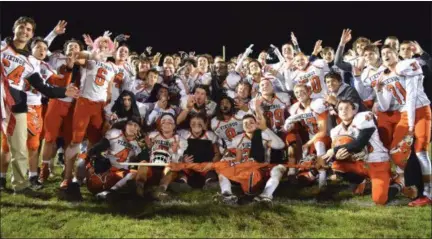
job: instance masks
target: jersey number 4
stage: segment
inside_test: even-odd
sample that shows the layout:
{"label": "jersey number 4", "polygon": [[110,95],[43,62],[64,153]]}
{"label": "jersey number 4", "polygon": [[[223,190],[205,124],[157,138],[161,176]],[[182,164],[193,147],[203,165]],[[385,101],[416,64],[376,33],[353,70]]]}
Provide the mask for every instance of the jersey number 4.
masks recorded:
{"label": "jersey number 4", "polygon": [[[13,70],[7,75],[7,79],[11,81],[15,85],[19,85],[21,77],[25,69],[24,66],[19,65],[18,67],[17,67]],[[6,67],[10,67],[10,63],[9,60],[3,58],[2,61],[3,65]]]}

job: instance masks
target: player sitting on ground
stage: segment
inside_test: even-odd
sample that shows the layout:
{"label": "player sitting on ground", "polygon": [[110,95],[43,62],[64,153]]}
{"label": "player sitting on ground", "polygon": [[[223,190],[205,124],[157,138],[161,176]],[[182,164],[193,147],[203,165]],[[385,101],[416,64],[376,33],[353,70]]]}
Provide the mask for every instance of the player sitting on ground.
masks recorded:
{"label": "player sitting on ground", "polygon": [[170,183],[177,179],[178,174],[170,171],[169,167],[161,166],[159,165],[174,162],[174,163],[182,161],[183,154],[187,147],[187,141],[178,135],[175,130],[175,120],[174,116],[168,113],[163,113],[160,118],[160,122],[158,125],[158,130],[151,132],[148,136],[147,145],[150,149],[150,163],[154,163],[156,166],[141,166],[138,168],[137,185],[137,193],[142,196],[144,193],[144,186],[158,185],[157,189],[153,191],[153,195],[156,199],[161,200],[167,199],[169,195],[166,191]]}
{"label": "player sitting on ground", "polygon": [[[206,162],[215,162],[219,161],[221,157],[217,141],[217,136],[211,131],[205,130],[207,125],[206,118],[203,114],[196,114],[191,117],[190,124],[190,129],[186,130],[181,130],[178,132],[180,136],[188,141],[188,147],[184,153],[184,161],[192,163],[193,162],[197,163]],[[197,173],[185,169],[185,177],[181,178],[192,186],[198,185],[200,186],[204,185],[204,188],[213,188],[218,185],[217,182],[218,178],[216,172],[213,170]]]}
{"label": "player sitting on ground", "polygon": [[[86,177],[87,179],[87,187],[89,191],[96,195],[97,198],[106,199],[110,194],[114,194],[121,188],[126,185],[127,181],[135,179],[136,175],[136,170],[129,170],[128,165],[121,165],[121,163],[125,163],[133,161],[142,161],[140,160],[132,160],[140,155],[141,158],[141,149],[137,141],[140,134],[140,118],[132,116],[128,119],[114,124],[112,129],[108,130],[104,138],[92,147],[88,152],[87,156],[90,162],[87,161],[84,165],[84,170],[87,169]],[[106,152],[104,156],[100,155],[104,152]]]}
{"label": "player sitting on ground", "polygon": [[244,133],[236,136],[233,140],[232,144],[236,150],[236,159],[230,163],[233,170],[227,170],[226,173],[219,173],[219,182],[221,190],[221,201],[228,204],[236,204],[238,199],[237,196],[232,193],[230,180],[240,183],[244,193],[249,194],[255,194],[260,187],[262,186],[269,175],[263,175],[259,170],[260,168],[267,167],[266,164],[261,165],[261,163],[270,163],[270,149],[281,149],[285,147],[284,143],[272,130],[267,127],[266,121],[262,113],[262,110],[258,110],[258,119],[257,121],[253,115],[245,115],[243,118],[243,125]]}

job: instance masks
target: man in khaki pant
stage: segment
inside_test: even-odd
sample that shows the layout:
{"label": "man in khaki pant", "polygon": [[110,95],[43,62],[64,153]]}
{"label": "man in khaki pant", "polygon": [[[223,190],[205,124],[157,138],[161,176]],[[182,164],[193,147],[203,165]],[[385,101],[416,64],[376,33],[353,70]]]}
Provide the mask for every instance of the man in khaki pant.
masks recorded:
{"label": "man in khaki pant", "polygon": [[[43,80],[39,74],[39,60],[31,56],[26,46],[29,40],[33,37],[36,25],[33,19],[26,17],[20,17],[14,24],[13,29],[14,35],[13,39],[9,38],[1,42],[1,68],[5,77],[1,80],[7,81],[10,86],[8,90],[14,99],[16,104],[11,108],[16,121],[14,129],[6,136],[12,158],[11,162],[12,166],[12,186],[15,193],[20,193],[34,195],[25,176],[28,167],[27,130],[27,98],[25,90],[25,80],[37,91],[50,98],[78,97],[78,89],[73,86],[69,86],[66,90],[65,88],[51,87],[45,85]],[[5,165],[5,157],[1,157],[2,163],[1,165]],[[2,178],[4,185],[0,185],[4,189],[6,179]]]}
{"label": "man in khaki pant", "polygon": [[16,121],[16,125],[13,133],[11,136],[7,136],[8,146],[9,144],[10,151],[13,157],[11,158],[12,172],[11,184],[14,191],[19,191],[29,186],[29,183],[26,179],[25,175],[27,171],[28,167],[28,163],[27,159],[28,155],[27,140],[27,113],[14,113]]}

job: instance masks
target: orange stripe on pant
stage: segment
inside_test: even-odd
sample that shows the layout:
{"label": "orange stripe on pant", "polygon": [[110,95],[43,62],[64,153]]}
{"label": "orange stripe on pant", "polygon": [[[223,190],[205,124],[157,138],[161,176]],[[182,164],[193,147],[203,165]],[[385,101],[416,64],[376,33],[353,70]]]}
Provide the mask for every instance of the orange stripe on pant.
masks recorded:
{"label": "orange stripe on pant", "polygon": [[337,172],[348,173],[348,172],[357,174],[361,176],[368,177],[370,178],[372,185],[372,199],[375,203],[379,205],[383,205],[387,202],[388,198],[388,192],[390,183],[391,175],[391,169],[390,162],[365,163],[364,161],[353,161],[355,162],[347,161],[335,161],[332,165],[332,169]]}

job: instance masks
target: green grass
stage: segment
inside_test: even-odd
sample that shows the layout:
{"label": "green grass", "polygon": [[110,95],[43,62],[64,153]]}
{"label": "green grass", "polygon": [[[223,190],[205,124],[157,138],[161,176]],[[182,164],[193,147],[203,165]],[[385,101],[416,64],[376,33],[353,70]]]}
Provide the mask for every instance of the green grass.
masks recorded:
{"label": "green grass", "polygon": [[42,192],[47,195],[43,200],[5,193],[1,193],[1,237],[8,238],[17,237],[46,238],[95,237],[99,238],[188,237],[244,237],[248,238],[265,237],[303,238],[310,237],[331,238],[336,237],[353,238],[369,238],[373,237],[398,238],[431,238],[431,207],[411,208],[405,206],[408,200],[400,197],[391,205],[384,207],[374,206],[369,195],[354,198],[345,184],[330,184],[326,194],[322,196],[316,195],[316,187],[300,188],[283,182],[276,193],[274,206],[270,208],[258,205],[249,204],[237,206],[230,206],[215,204],[212,199],[215,191],[194,190],[190,193],[176,194],[172,193],[173,199],[164,203],[129,198],[112,204],[97,202],[85,188],[81,188],[84,199],[80,204],[59,200],[57,188],[61,177],[57,176],[48,182]]}

